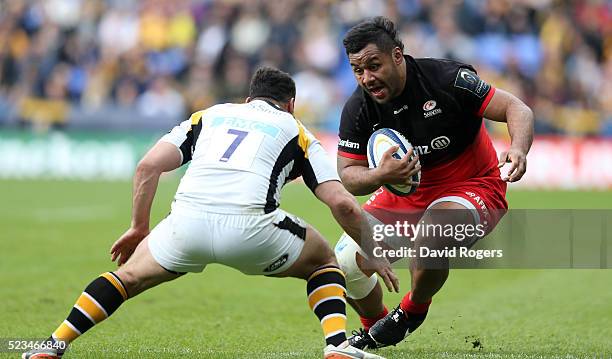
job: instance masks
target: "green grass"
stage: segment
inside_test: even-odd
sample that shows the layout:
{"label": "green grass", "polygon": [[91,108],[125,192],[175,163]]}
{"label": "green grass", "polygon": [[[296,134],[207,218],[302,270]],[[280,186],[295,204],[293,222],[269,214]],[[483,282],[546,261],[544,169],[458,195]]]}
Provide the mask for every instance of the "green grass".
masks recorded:
{"label": "green grass", "polygon": [[[298,280],[246,276],[234,270],[211,264],[202,274],[187,276],[154,289],[125,303],[115,315],[76,341],[66,358],[320,358],[323,344],[319,324],[305,302],[305,284]],[[426,324],[399,347],[380,350],[380,354],[390,358],[527,358],[554,357],[607,358],[612,356],[612,270],[456,270],[435,300]],[[0,194],[3,204],[0,208],[0,338],[45,338],[64,319],[80,292],[98,274],[114,268],[108,254],[110,244],[128,227],[131,202],[130,183],[102,183],[22,181],[0,181]],[[511,192],[508,199],[513,208],[611,208],[611,192]],[[284,208],[306,219],[334,243],[341,232],[328,212],[299,184],[284,190]],[[177,183],[171,178],[161,184],[153,215],[154,223],[166,214]],[[388,307],[395,306],[402,297],[398,294],[389,294],[384,297]],[[408,272],[399,269],[403,292],[408,290]],[[349,328],[357,328],[359,319],[349,310]],[[3,357],[17,357],[16,353],[5,353]],[[483,347],[473,348],[477,339]]]}

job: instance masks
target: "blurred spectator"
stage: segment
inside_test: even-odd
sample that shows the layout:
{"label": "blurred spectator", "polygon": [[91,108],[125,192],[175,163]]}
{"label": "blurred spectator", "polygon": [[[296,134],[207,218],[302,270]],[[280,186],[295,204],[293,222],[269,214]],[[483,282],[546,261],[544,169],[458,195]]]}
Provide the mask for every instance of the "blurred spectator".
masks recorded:
{"label": "blurred spectator", "polygon": [[184,101],[182,96],[170,86],[169,81],[163,77],[155,78],[150,87],[138,98],[137,103],[138,110],[141,115],[145,117],[167,118],[172,119],[182,118],[184,115]]}
{"label": "blurred spectator", "polygon": [[8,124],[12,116],[41,128],[63,124],[70,125],[70,113],[91,114],[111,108],[127,110],[111,113],[135,113],[173,123],[181,121],[185,115],[219,101],[243,101],[253,69],[262,64],[274,65],[294,74],[298,85],[298,114],[304,122],[334,132],[342,103],[355,87],[341,44],[342,35],[354,23],[367,16],[385,15],[397,22],[408,53],[416,57],[444,57],[471,63],[493,84],[519,94],[535,111],[537,133],[561,133],[573,135],[612,135],[612,6],[608,0],[545,0],[365,0],[361,1],[295,0],[278,1],[192,0],[0,0],[0,124]]}

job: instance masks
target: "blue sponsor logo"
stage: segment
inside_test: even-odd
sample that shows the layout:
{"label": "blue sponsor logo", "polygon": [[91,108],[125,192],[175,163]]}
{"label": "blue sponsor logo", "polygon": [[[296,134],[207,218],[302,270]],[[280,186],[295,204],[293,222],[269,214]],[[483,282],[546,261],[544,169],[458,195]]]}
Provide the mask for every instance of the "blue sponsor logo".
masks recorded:
{"label": "blue sponsor logo", "polygon": [[225,125],[229,127],[243,129],[249,131],[258,131],[263,133],[274,138],[276,138],[280,131],[280,128],[263,122],[250,120],[234,117],[214,117],[211,122],[211,127],[215,127]]}
{"label": "blue sponsor logo", "polygon": [[336,244],[335,249],[335,253],[339,254],[348,244],[348,242],[343,238]]}

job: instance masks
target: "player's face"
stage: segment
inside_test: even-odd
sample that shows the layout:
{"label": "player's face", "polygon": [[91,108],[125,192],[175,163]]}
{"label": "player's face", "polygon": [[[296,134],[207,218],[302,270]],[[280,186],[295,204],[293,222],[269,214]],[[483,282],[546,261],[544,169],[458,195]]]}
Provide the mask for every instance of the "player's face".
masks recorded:
{"label": "player's face", "polygon": [[384,53],[374,44],[369,44],[360,51],[356,53],[348,55],[349,61],[358,84],[378,103],[385,103],[401,94],[404,86],[405,76],[401,76],[400,71],[400,64],[403,63],[403,57],[399,48],[395,48],[391,53]]}

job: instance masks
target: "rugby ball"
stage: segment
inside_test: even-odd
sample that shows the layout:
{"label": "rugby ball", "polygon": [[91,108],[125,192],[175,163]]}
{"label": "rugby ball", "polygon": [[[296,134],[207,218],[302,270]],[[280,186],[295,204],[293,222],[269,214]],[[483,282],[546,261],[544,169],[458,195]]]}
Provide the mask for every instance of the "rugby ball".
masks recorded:
{"label": "rugby ball", "polygon": [[[397,159],[401,159],[405,157],[408,152],[412,147],[410,143],[405,137],[395,130],[388,128],[384,128],[376,131],[369,138],[367,146],[367,153],[368,163],[370,168],[376,168],[384,154],[389,148],[395,145],[399,145],[399,148],[392,156]],[[402,196],[407,196],[415,192],[418,186],[416,185],[406,185],[384,184],[383,186],[395,195]],[[421,172],[419,171],[418,173],[412,176],[412,182],[420,182]],[[411,157],[412,160],[414,154]]]}

